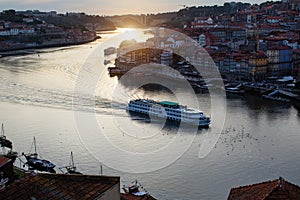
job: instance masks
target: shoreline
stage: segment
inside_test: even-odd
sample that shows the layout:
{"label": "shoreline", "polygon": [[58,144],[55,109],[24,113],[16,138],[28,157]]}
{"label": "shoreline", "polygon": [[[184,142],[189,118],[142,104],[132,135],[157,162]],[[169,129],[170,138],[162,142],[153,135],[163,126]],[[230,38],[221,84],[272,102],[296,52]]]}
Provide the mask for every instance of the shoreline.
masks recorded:
{"label": "shoreline", "polygon": [[64,47],[69,46],[86,44],[97,40],[102,38],[100,37],[102,36],[96,36],[96,37],[82,41],[78,41],[61,43],[57,43],[40,45],[36,46],[20,47],[11,48],[6,50],[0,50],[0,58],[4,57],[21,55],[25,55],[35,53],[37,52],[30,52],[26,50],[33,50],[49,48],[60,47]]}

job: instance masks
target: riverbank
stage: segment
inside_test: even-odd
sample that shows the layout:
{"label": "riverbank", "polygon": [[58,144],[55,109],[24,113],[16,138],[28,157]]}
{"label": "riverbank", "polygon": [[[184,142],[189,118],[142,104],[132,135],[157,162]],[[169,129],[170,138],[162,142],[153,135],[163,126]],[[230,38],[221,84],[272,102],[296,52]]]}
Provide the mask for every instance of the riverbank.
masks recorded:
{"label": "riverbank", "polygon": [[24,46],[22,45],[3,50],[0,50],[0,58],[3,57],[9,56],[24,55],[35,53],[38,53],[35,51],[27,51],[30,50],[41,49],[45,48],[62,47],[70,46],[75,45],[79,45],[89,43],[102,38],[99,36],[95,36],[95,37],[79,41],[61,42],[52,42],[54,43],[48,42],[50,43],[45,44],[30,46]]}

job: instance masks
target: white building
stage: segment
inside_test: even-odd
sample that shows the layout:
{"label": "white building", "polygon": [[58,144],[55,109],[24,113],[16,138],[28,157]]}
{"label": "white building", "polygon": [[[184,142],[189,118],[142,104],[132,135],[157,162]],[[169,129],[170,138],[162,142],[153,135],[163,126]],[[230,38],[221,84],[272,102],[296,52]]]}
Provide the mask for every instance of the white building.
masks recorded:
{"label": "white building", "polygon": [[206,46],[206,38],[205,34],[201,34],[200,36],[199,34],[199,42],[200,46],[203,46],[201,47]]}
{"label": "white building", "polygon": [[31,23],[35,21],[34,20],[33,18],[23,18],[23,21],[27,23]]}
{"label": "white building", "polygon": [[10,28],[12,29],[1,30],[0,32],[0,36],[13,36],[21,34],[25,34],[26,35],[30,34],[34,34],[35,32],[34,28]]}
{"label": "white building", "polygon": [[171,65],[173,61],[173,53],[171,49],[165,49],[161,55],[161,64],[168,66],[172,66]]}
{"label": "white building", "polygon": [[213,24],[213,21],[211,17],[195,17],[194,22],[197,23],[204,23]]}
{"label": "white building", "polygon": [[34,28],[23,28],[19,30],[19,33],[24,34],[34,34],[35,32]]}
{"label": "white building", "polygon": [[18,28],[11,28],[10,31],[10,35],[18,35],[20,32]]}
{"label": "white building", "polygon": [[8,30],[1,30],[0,32],[0,36],[9,36],[10,35],[10,31]]}
{"label": "white building", "polygon": [[251,15],[247,15],[247,23],[251,23],[252,21],[252,16]]}

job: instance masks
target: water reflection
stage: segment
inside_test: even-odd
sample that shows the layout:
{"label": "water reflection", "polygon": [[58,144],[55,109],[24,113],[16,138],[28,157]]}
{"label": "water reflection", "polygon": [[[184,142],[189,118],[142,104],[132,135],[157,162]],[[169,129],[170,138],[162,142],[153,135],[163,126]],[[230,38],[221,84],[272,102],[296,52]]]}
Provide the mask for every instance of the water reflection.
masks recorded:
{"label": "water reflection", "polygon": [[265,116],[270,122],[275,120],[279,120],[287,117],[290,116],[290,109],[292,106],[292,104],[288,103],[275,102],[273,101],[262,99],[261,97],[254,95],[247,95],[242,98],[243,100],[243,106],[247,107],[248,112],[249,116],[253,118],[258,123]]}
{"label": "water reflection", "polygon": [[[151,116],[134,112],[127,112],[131,119],[132,120],[141,125],[150,124],[152,125],[150,126],[156,126],[160,127],[162,123],[164,124],[161,130],[163,133],[164,134],[177,134],[179,128],[183,129],[185,133],[189,133],[193,134],[194,129],[194,125],[189,124],[185,123],[181,123],[176,121],[167,120],[164,118],[153,117]],[[203,132],[201,131],[203,130],[208,130],[211,128],[207,127],[198,127],[198,134]]]}

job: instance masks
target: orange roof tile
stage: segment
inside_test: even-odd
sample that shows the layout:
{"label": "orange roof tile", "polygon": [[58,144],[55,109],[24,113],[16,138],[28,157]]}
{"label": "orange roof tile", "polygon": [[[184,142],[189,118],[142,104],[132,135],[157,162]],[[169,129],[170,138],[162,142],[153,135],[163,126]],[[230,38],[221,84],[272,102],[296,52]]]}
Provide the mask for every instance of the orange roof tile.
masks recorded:
{"label": "orange roof tile", "polygon": [[10,161],[10,159],[5,157],[0,157],[0,167],[4,166],[6,164]]}
{"label": "orange roof tile", "polygon": [[94,199],[98,197],[106,191],[115,185],[120,183],[118,182],[120,181],[119,177],[96,176],[82,175],[51,174],[41,173],[37,175],[33,174],[27,174],[23,179],[16,181],[8,186],[0,192],[0,199],[4,199],[8,200],[12,199],[32,199],[32,197],[39,199]]}
{"label": "orange roof tile", "polygon": [[300,197],[300,187],[286,181],[280,177],[280,178],[275,180],[256,184],[234,188],[232,188],[228,197],[228,200],[261,200],[272,199],[276,200],[277,199],[298,200]]}
{"label": "orange roof tile", "polygon": [[271,46],[273,47],[269,47],[268,50],[292,50],[292,48],[288,46]]}

